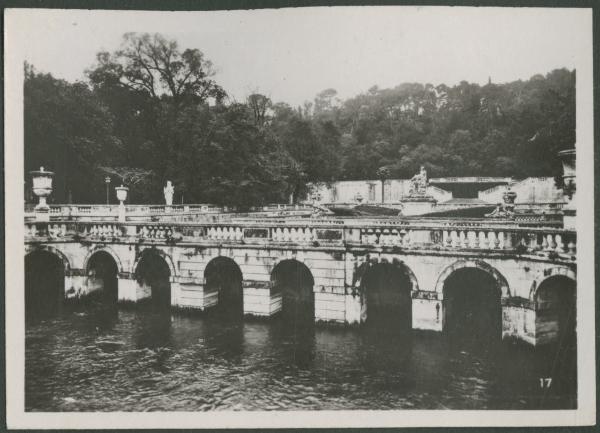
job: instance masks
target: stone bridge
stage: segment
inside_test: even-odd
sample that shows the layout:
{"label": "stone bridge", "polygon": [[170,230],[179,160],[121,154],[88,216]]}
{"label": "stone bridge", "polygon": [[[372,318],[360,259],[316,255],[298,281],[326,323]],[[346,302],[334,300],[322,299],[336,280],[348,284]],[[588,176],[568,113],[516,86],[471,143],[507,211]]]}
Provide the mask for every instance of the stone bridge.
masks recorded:
{"label": "stone bridge", "polygon": [[[399,218],[303,218],[299,216],[282,218],[233,217],[213,222],[179,222],[146,217],[131,221],[89,217],[56,211],[49,221],[25,219],[26,267],[26,286],[36,286],[58,272],[56,297],[81,297],[98,292],[111,292],[115,302],[137,302],[154,298],[174,308],[202,310],[212,309],[230,303],[238,305],[245,315],[269,317],[286,309],[286,304],[299,301],[318,322],[361,324],[390,309],[409,328],[434,331],[449,331],[473,304],[484,316],[466,332],[476,332],[487,323],[497,323],[498,338],[515,338],[534,345],[554,341],[560,333],[566,316],[573,314],[576,283],[576,232],[546,225],[538,221],[529,223],[508,220]],[[382,289],[385,285],[393,287],[391,291]]]}

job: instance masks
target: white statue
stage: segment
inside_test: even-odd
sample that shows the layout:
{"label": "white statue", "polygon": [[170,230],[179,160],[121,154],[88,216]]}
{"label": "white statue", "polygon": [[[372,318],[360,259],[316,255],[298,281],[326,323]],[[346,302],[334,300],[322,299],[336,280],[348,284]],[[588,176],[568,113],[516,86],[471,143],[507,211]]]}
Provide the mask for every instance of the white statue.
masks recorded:
{"label": "white statue", "polygon": [[420,173],[412,177],[411,182],[411,186],[410,195],[425,195],[427,190],[428,182],[427,173],[425,167],[421,165]]}
{"label": "white statue", "polygon": [[167,181],[167,185],[164,188],[164,196],[166,204],[166,205],[171,206],[173,202],[174,188],[171,182],[172,181]]}

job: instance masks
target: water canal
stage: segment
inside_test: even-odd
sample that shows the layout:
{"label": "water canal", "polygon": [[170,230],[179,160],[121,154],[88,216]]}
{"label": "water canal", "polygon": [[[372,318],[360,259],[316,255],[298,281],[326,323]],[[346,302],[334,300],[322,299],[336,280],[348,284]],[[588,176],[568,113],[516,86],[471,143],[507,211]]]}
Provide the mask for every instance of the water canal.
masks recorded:
{"label": "water canal", "polygon": [[[39,317],[26,323],[26,411],[152,411],[386,409],[531,409],[574,408],[576,404],[576,365],[574,344],[558,352],[554,347],[536,348],[494,340],[489,344],[470,344],[470,339],[450,338],[444,334],[411,331],[398,332],[380,321],[368,323],[361,327],[332,327],[287,320],[283,317],[260,321],[245,319],[236,314],[189,314],[173,312],[150,304],[131,308],[96,305],[63,307],[44,318]],[[552,386],[542,386],[540,378],[552,377]]]}

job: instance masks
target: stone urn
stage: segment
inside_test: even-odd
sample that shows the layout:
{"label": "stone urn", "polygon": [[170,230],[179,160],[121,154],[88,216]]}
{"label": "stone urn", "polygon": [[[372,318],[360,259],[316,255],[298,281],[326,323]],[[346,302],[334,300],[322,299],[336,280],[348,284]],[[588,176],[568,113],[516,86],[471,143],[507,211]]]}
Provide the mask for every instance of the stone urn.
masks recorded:
{"label": "stone urn", "polygon": [[123,185],[120,186],[115,188],[117,198],[120,202],[120,205],[123,205],[123,202],[126,201],[128,193],[128,187],[124,187]]}
{"label": "stone urn", "polygon": [[40,171],[31,171],[30,173],[32,177],[33,186],[32,189],[35,195],[39,198],[39,202],[37,206],[36,205],[36,210],[47,210],[50,208],[47,204],[47,198],[52,192],[52,180],[55,173],[48,171],[44,170],[44,167],[40,167]]}
{"label": "stone urn", "polygon": [[568,149],[558,152],[558,155],[562,162],[563,170],[563,176],[562,174],[565,195],[571,200],[575,192],[576,188],[576,149]]}
{"label": "stone urn", "polygon": [[563,224],[564,228],[574,230],[576,229],[576,156],[576,148],[559,151],[558,154],[562,162],[563,168],[563,173],[562,177],[563,181],[563,194],[566,203],[562,210],[563,216]]}
{"label": "stone urn", "polygon": [[121,222],[125,222],[126,218],[126,216],[124,202],[127,198],[128,192],[128,188],[122,185],[118,187],[115,187],[116,194],[118,199],[120,203],[118,209],[118,221]]}

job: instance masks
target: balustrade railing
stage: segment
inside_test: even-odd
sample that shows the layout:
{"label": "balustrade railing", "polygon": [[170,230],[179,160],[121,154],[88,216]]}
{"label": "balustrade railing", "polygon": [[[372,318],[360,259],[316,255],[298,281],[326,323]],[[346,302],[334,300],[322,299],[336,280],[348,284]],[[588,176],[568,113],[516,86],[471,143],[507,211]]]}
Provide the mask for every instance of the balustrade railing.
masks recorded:
{"label": "balustrade railing", "polygon": [[452,222],[447,220],[429,221],[406,220],[402,221],[380,221],[388,224],[375,224],[376,221],[349,220],[333,221],[329,219],[319,220],[306,219],[284,220],[241,219],[221,222],[198,223],[148,222],[132,222],[122,223],[77,221],[25,222],[25,237],[28,242],[54,240],[122,242],[157,242],[193,244],[211,243],[234,244],[295,244],[312,247],[377,248],[421,249],[428,250],[505,252],[552,255],[572,259],[576,253],[576,231],[547,227],[520,227],[516,224],[488,222],[487,227],[480,221],[470,221]]}
{"label": "balustrade railing", "polygon": [[[207,204],[186,204],[184,205],[125,205],[125,212],[126,218],[139,220],[143,218],[151,219],[156,217],[165,218],[179,218],[183,216],[189,216],[211,214],[221,214],[234,213],[242,211],[234,207],[218,206]],[[119,213],[119,205],[49,205],[49,213],[52,219],[69,218],[75,220],[88,220],[93,217],[105,220],[117,220]],[[296,212],[308,214],[315,208],[311,206],[303,205],[271,204],[265,206],[253,207],[245,210],[246,212],[271,214],[276,213],[288,214]],[[31,219],[35,217],[35,205],[25,205],[25,219]]]}

